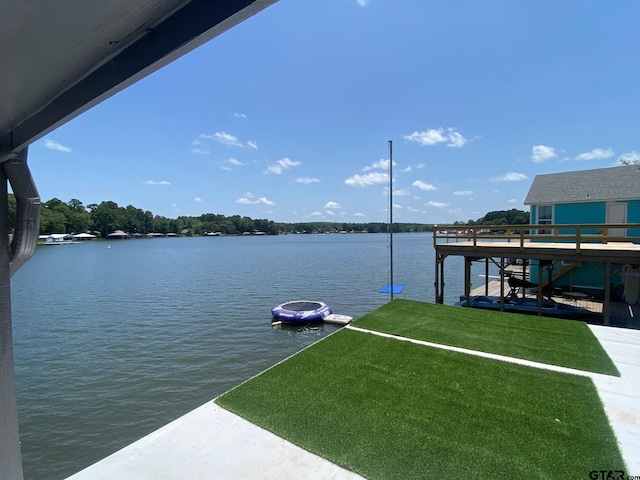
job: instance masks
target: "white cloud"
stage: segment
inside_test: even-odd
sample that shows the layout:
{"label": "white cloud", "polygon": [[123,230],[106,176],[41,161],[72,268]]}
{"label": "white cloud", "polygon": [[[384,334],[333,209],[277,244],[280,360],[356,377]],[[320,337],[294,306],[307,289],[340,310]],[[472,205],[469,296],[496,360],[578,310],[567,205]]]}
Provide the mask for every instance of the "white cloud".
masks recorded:
{"label": "white cloud", "polygon": [[619,160],[620,162],[624,162],[635,163],[640,162],[640,153],[635,151],[636,150],[631,150],[633,151],[622,154]]}
{"label": "white cloud", "polygon": [[323,208],[328,209],[341,209],[342,207],[339,203],[331,201],[328,201]]}
{"label": "white cloud", "polygon": [[415,168],[420,169],[422,169],[426,167],[426,165],[427,164],[421,163],[417,165],[416,164]]}
{"label": "white cloud", "polygon": [[43,146],[49,149],[58,151],[63,152],[70,153],[72,152],[71,148],[65,146],[54,140],[49,139],[45,139],[43,143]]}
{"label": "white cloud", "polygon": [[235,203],[245,205],[253,205],[262,204],[270,206],[276,205],[276,203],[270,200],[265,197],[261,197],[255,201],[251,199],[255,197],[248,191],[244,196],[238,199]]}
{"label": "white cloud", "polygon": [[[376,162],[372,163],[370,166],[365,166],[362,171],[368,171],[374,169],[379,169],[388,170],[389,168],[389,160],[387,159],[381,159]],[[398,163],[394,162],[393,162],[394,167]]]}
{"label": "white cloud", "polygon": [[191,149],[191,153],[202,154],[206,155],[210,154],[210,151],[206,149],[200,148],[195,148]]}
{"label": "white cloud", "polygon": [[443,208],[449,205],[448,203],[439,202],[433,201],[430,201],[424,205],[427,205],[432,206],[438,208]]}
{"label": "white cloud", "polygon": [[200,197],[195,197],[194,200],[195,202],[199,203],[203,202],[203,199]]}
{"label": "white cloud", "polygon": [[233,165],[240,166],[246,165],[244,163],[234,158],[230,158],[226,160],[228,161],[227,162]]}
{"label": "white cloud", "polygon": [[459,148],[464,146],[469,140],[453,128],[444,129],[440,127],[436,129],[431,129],[420,132],[416,131],[409,135],[404,135],[403,138],[408,141],[418,143],[423,146],[429,146],[447,142],[447,146]]}
{"label": "white cloud", "polygon": [[316,178],[306,177],[299,177],[301,178],[293,179],[294,182],[305,184],[316,183],[320,182],[320,180]]}
{"label": "white cloud", "polygon": [[232,171],[232,168],[231,168],[227,166],[221,166],[220,169],[227,171]]}
{"label": "white cloud", "polygon": [[194,139],[192,143],[192,145],[200,145],[201,143],[201,141],[197,139]]}
{"label": "white cloud", "polygon": [[246,192],[243,196],[247,198],[254,198],[255,196],[250,192]]}
{"label": "white cloud", "polygon": [[451,132],[449,135],[450,144],[449,142],[448,146],[453,147],[461,148],[462,147],[469,141],[458,132]]}
{"label": "white cloud", "polygon": [[260,197],[257,201],[253,202],[257,204],[262,204],[270,206],[272,206],[276,205],[275,202],[269,200],[265,197]]}
{"label": "white cloud", "polygon": [[508,203],[517,203],[517,200],[512,198],[513,199],[510,199],[509,198]]}
{"label": "white cloud", "polygon": [[369,3],[369,0],[356,0],[358,5],[362,7],[366,7]]}
{"label": "white cloud", "polygon": [[245,114],[236,112],[232,114],[234,117],[239,118],[245,119],[248,117]]}
{"label": "white cloud", "polygon": [[366,217],[366,215],[362,213],[358,212],[353,215],[355,217]]}
{"label": "white cloud", "polygon": [[409,141],[419,143],[420,145],[427,146],[433,145],[444,142],[448,139],[443,135],[444,130],[441,128],[437,129],[432,129],[421,132],[416,131],[409,135],[404,135],[403,138]]}
{"label": "white cloud", "polygon": [[373,185],[377,184],[388,183],[389,179],[389,175],[386,173],[377,172],[373,172],[365,175],[359,175],[357,174],[345,180],[346,184],[353,187],[360,187]]}
{"label": "white cloud", "polygon": [[553,158],[557,157],[557,153],[556,153],[554,148],[549,146],[541,145],[536,145],[532,147],[532,154],[531,158],[534,163],[540,163]]}
{"label": "white cloud", "polygon": [[431,191],[438,190],[436,189],[438,188],[431,184],[428,184],[419,180],[417,180],[412,183],[412,186],[414,186],[422,190],[427,191]]}
{"label": "white cloud", "polygon": [[312,213],[308,216],[317,217],[323,217],[323,213],[318,211]]}
{"label": "white cloud", "polygon": [[284,158],[277,161],[273,165],[269,165],[264,172],[265,173],[281,174],[284,170],[301,165],[301,161],[293,161],[288,158]]}
{"label": "white cloud", "polygon": [[593,149],[593,150],[579,154],[576,158],[576,160],[601,160],[610,158],[614,155],[614,151],[610,148],[606,149],[598,148]]}
{"label": "white cloud", "polygon": [[254,141],[247,141],[247,146],[250,148],[257,150],[258,148],[258,146],[256,142]]}
{"label": "white cloud", "polygon": [[144,181],[143,184],[150,185],[171,185],[171,183],[167,181],[161,180],[163,181],[146,180],[148,181]]}
{"label": "white cloud", "polygon": [[490,178],[490,182],[510,182],[526,180],[528,178],[525,174],[516,172],[508,172],[498,177],[494,177]]}
{"label": "white cloud", "polygon": [[459,196],[473,195],[474,192],[470,190],[468,191],[456,191],[455,190],[454,195]]}
{"label": "white cloud", "polygon": [[181,210],[176,204],[172,204],[172,208],[174,212],[181,212]]}
{"label": "white cloud", "polygon": [[[400,189],[398,190],[393,190],[393,195],[396,196],[409,196],[412,194],[406,189]],[[383,189],[382,194],[384,196],[388,196],[389,192],[389,188],[388,186]]]}
{"label": "white cloud", "polygon": [[243,147],[243,144],[238,141],[237,137],[234,136],[223,131],[224,132],[217,132],[213,135],[201,134],[200,137],[205,139],[214,140],[224,145],[229,146]]}
{"label": "white cloud", "polygon": [[335,214],[336,213],[330,210],[326,210],[328,211],[325,211],[325,213],[331,216],[334,216]]}
{"label": "white cloud", "polygon": [[420,210],[412,207],[407,207],[406,209],[410,212],[414,213],[418,213],[419,211]]}

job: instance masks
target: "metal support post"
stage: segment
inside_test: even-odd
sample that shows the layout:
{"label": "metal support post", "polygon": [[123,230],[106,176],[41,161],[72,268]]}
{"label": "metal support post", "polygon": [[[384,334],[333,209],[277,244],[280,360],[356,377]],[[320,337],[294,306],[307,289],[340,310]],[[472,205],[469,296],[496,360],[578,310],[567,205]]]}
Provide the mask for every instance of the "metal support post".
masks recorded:
{"label": "metal support post", "polygon": [[17,406],[15,391],[13,349],[11,307],[10,280],[10,264],[11,258],[9,241],[8,208],[8,197],[7,178],[4,170],[0,164],[0,480],[8,480],[23,479],[18,425]]}
{"label": "metal support post", "polygon": [[604,291],[603,318],[605,327],[610,325],[610,310],[611,288],[611,263],[607,262],[605,265],[605,276]]}
{"label": "metal support post", "polygon": [[467,305],[470,305],[471,280],[471,265],[472,261],[469,257],[465,256],[464,259],[464,284],[465,282],[464,290],[464,294],[466,299]]}
{"label": "metal support post", "polygon": [[[21,480],[23,476],[21,457],[15,385],[12,326],[10,280],[12,275],[34,254],[39,231],[40,198],[27,164],[28,149],[24,148],[0,164],[0,480]],[[16,200],[16,218],[12,241],[9,243],[9,224],[8,183],[10,183]]]}

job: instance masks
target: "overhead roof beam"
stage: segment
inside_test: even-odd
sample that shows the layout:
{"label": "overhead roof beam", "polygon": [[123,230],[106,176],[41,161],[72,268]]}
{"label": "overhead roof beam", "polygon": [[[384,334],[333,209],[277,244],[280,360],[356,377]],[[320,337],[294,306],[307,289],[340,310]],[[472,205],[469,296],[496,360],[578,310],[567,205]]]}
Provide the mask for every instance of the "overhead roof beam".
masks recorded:
{"label": "overhead roof beam", "polygon": [[[0,162],[4,161],[15,153],[71,119],[158,69],[192,50],[277,1],[278,0],[227,0],[223,1],[193,0],[153,27],[147,29],[145,34],[70,87],[9,131],[0,138]],[[126,38],[118,41],[126,42]]]}

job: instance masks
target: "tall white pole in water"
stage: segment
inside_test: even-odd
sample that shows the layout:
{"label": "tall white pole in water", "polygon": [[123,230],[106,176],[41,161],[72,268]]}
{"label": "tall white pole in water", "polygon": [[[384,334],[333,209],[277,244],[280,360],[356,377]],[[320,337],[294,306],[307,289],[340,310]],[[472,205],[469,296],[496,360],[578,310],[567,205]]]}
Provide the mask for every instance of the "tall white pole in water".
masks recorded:
{"label": "tall white pole in water", "polygon": [[392,155],[392,140],[388,140],[389,152],[389,227],[388,225],[389,233],[390,276],[390,299],[393,300],[394,296],[393,271],[393,199],[393,179],[392,166],[393,162]]}

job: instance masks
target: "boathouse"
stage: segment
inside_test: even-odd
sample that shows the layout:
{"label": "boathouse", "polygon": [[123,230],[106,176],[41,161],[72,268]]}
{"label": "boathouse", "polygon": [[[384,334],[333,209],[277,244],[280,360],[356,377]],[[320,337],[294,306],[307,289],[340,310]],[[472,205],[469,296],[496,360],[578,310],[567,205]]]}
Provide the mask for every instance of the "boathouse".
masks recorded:
{"label": "boathouse", "polygon": [[[588,170],[536,175],[523,204],[530,206],[531,224],[587,224],[591,223],[604,224],[640,223],[640,164]],[[613,236],[624,238],[628,233],[622,228],[608,232]],[[637,231],[631,235],[638,235]]]}
{"label": "boathouse", "polygon": [[[621,248],[627,243],[633,242],[633,238],[640,236],[638,229],[623,228],[623,224],[640,223],[640,164],[605,168],[540,175],[536,176],[526,197],[524,203],[530,207],[531,223],[537,225],[578,225],[601,224],[601,228],[584,228],[581,232],[591,235],[605,234],[608,242],[618,242]],[[536,277],[539,267],[543,269],[543,285],[565,291],[569,289],[599,298],[604,298],[605,268],[601,262],[587,263],[558,260],[548,263],[531,262],[531,274]],[[619,264],[613,271],[609,280],[613,300],[637,304],[637,295],[630,292],[629,282],[638,283],[631,276],[635,270],[632,264]],[[543,234],[554,234],[553,229],[539,228],[535,232]],[[560,228],[558,233],[570,233],[565,229]],[[625,293],[625,280],[628,284]]]}
{"label": "boathouse", "polygon": [[456,255],[465,257],[465,286],[464,297],[469,298],[472,294],[489,295],[490,286],[488,281],[477,289],[471,276],[471,263],[481,261],[486,264],[485,278],[489,278],[489,268],[491,264],[498,267],[500,279],[493,283],[494,293],[505,300],[505,277],[512,275],[538,285],[532,292],[538,296],[538,306],[542,305],[543,295],[551,295],[570,302],[589,301],[591,308],[602,314],[605,326],[613,323],[619,326],[639,328],[640,252],[640,164],[589,170],[540,175],[536,176],[524,203],[531,208],[531,224],[507,226],[449,227],[445,230],[434,229],[434,247],[436,251],[435,287],[437,303],[444,303],[444,261],[448,256]]}
{"label": "boathouse", "polygon": [[131,238],[131,235],[121,230],[116,230],[106,236],[110,239],[127,239]]}
{"label": "boathouse", "polygon": [[51,234],[47,235],[46,234],[42,235],[39,235],[38,240],[43,243],[48,244],[70,243],[73,239],[73,236],[70,234]]}

